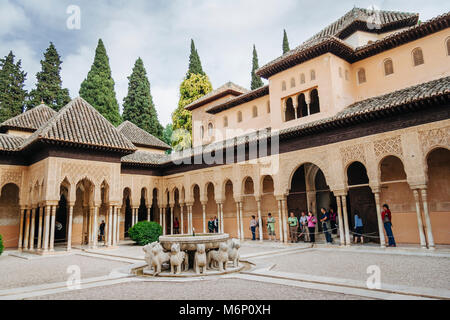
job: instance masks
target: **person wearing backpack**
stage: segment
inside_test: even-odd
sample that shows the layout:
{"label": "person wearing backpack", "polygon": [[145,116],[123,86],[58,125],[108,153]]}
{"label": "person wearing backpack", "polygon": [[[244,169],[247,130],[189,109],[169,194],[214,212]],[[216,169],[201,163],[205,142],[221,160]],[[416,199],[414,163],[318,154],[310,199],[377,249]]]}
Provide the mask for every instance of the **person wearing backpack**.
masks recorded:
{"label": "person wearing backpack", "polygon": [[309,236],[310,240],[311,243],[315,243],[315,229],[317,221],[316,217],[313,215],[312,211],[308,211],[307,223],[309,232]]}

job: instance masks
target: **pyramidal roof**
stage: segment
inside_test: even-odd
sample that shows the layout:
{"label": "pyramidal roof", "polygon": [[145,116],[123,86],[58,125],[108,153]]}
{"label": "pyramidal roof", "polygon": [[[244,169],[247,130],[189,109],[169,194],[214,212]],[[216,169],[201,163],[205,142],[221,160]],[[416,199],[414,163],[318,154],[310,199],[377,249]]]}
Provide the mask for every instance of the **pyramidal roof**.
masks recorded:
{"label": "pyramidal roof", "polygon": [[124,136],[105,118],[93,107],[79,96],[70,102],[29,137],[22,146],[22,149],[38,141],[43,141],[71,145],[80,145],[104,149],[108,149],[124,151],[132,151],[136,150],[135,146]]}
{"label": "pyramidal roof", "polygon": [[21,114],[7,120],[0,124],[0,132],[5,132],[9,129],[14,129],[30,131],[35,131],[47,122],[54,116],[57,112],[52,109],[44,104],[41,104]]}
{"label": "pyramidal roof", "polygon": [[117,127],[117,130],[132,142],[134,145],[160,149],[165,150],[172,148],[164,142],[129,121],[125,121]]}

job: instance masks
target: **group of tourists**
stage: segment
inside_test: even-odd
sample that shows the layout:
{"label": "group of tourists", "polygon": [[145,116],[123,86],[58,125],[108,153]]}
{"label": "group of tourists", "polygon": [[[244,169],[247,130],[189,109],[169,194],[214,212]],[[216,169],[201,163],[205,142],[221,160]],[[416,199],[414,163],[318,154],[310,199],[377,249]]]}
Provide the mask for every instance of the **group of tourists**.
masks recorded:
{"label": "group of tourists", "polygon": [[333,241],[331,233],[335,233],[336,228],[337,224],[336,219],[336,214],[332,208],[328,211],[322,207],[320,216],[317,219],[312,212],[313,211],[308,211],[307,215],[305,211],[302,211],[300,217],[296,217],[292,210],[288,219],[289,231],[289,237],[291,243],[295,243],[302,239],[305,242],[315,243],[315,235],[316,225],[320,222],[327,243],[332,243]]}
{"label": "group of tourists", "polygon": [[213,217],[210,217],[210,220],[208,222],[208,232],[211,233],[219,233],[219,221],[217,217],[215,215],[213,219]]}

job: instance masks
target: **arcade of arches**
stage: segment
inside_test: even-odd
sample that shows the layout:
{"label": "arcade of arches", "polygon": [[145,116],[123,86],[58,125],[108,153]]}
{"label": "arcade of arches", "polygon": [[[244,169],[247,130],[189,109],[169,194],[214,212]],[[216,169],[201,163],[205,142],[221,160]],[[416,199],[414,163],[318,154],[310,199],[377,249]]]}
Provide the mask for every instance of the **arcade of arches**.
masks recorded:
{"label": "arcade of arches", "polygon": [[[450,169],[449,122],[444,122],[415,127],[314,148],[294,151],[242,163],[212,167],[166,176],[155,176],[122,172],[120,164],[61,158],[47,158],[29,167],[0,165],[0,233],[3,237],[5,246],[42,253],[53,252],[57,246],[70,249],[74,246],[113,246],[126,237],[130,227],[142,220],[156,221],[162,225],[164,234],[208,232],[207,221],[216,216],[219,220],[219,231],[241,239],[252,238],[249,226],[252,215],[259,219],[258,239],[268,239],[266,224],[268,213],[276,218],[276,239],[288,241],[287,216],[291,211],[298,215],[303,211],[311,210],[316,216],[322,207],[335,209],[338,214],[338,233],[341,245],[350,245],[354,221],[354,212],[358,211],[364,222],[364,230],[367,240],[385,247],[386,239],[380,215],[382,204],[388,203],[392,212],[394,233],[397,243],[411,243],[426,248],[434,248],[436,244],[450,244]],[[104,238],[98,238],[98,226],[103,220],[106,225]]]}

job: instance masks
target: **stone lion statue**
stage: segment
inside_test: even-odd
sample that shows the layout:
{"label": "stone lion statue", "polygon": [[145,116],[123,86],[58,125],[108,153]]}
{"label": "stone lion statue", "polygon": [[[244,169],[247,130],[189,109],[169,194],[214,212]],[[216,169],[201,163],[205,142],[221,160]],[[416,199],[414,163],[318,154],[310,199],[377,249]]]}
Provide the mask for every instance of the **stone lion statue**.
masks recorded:
{"label": "stone lion statue", "polygon": [[151,264],[154,270],[153,275],[154,276],[158,275],[161,271],[162,265],[170,261],[170,253],[166,252],[164,252],[163,248],[158,242],[151,250],[152,255],[151,260]]}
{"label": "stone lion statue", "polygon": [[152,256],[153,258],[152,249],[153,247],[159,243],[157,241],[146,245],[146,246],[143,247],[143,251],[145,252],[145,260],[147,264],[147,268],[148,270],[152,270]]}
{"label": "stone lion statue", "polygon": [[239,265],[239,261],[240,257],[239,253],[240,245],[240,241],[237,239],[230,239],[228,243],[228,260],[233,262],[233,267],[238,267]]}
{"label": "stone lion statue", "polygon": [[217,262],[219,267],[219,271],[222,272],[226,270],[228,259],[228,247],[226,243],[222,241],[219,246],[219,250],[210,250],[207,255],[207,265],[209,269],[212,269],[212,265],[216,262]]}
{"label": "stone lion statue", "polygon": [[174,274],[180,274],[183,269],[183,265],[184,266],[184,270],[188,270],[189,266],[188,261],[188,256],[185,252],[181,251],[180,250],[180,246],[178,243],[174,243],[171,247],[170,260],[170,265],[171,273]]}
{"label": "stone lion statue", "polygon": [[197,275],[198,274],[204,273],[206,272],[207,260],[205,248],[205,244],[197,244],[196,248],[197,247],[194,258],[194,269]]}

